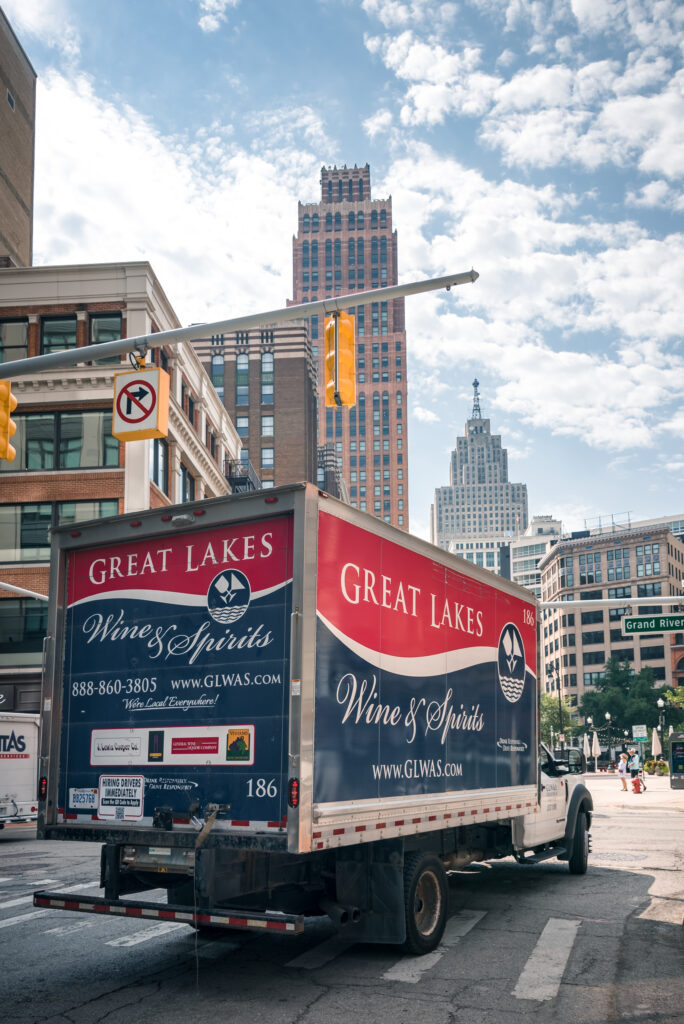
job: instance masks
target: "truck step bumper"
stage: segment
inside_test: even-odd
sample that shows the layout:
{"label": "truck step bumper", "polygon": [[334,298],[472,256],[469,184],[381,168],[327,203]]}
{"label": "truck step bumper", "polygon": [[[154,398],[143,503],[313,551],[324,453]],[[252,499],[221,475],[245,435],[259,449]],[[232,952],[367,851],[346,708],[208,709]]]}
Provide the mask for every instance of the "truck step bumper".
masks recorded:
{"label": "truck step bumper", "polygon": [[244,911],[240,909],[220,908],[203,909],[196,911],[186,907],[154,902],[114,900],[57,892],[38,891],[34,893],[33,902],[35,907],[156,920],[171,920],[197,927],[221,927],[251,931],[273,931],[295,934],[304,931],[304,917],[278,913]]}
{"label": "truck step bumper", "polygon": [[556,847],[527,855],[522,855],[517,857],[518,863],[528,865],[533,865],[549,859],[557,858],[562,860],[567,859],[568,851],[562,846]]}

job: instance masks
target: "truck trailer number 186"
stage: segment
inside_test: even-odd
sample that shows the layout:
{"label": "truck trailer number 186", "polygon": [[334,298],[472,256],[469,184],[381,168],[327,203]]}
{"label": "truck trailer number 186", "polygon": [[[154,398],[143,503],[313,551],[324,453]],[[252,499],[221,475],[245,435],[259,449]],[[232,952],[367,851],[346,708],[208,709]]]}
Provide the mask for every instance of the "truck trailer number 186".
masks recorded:
{"label": "truck trailer number 186", "polygon": [[247,793],[248,797],[255,797],[260,798],[269,797],[271,798],[276,797],[278,792],[275,778],[268,780],[263,778],[253,779],[251,778],[247,780]]}

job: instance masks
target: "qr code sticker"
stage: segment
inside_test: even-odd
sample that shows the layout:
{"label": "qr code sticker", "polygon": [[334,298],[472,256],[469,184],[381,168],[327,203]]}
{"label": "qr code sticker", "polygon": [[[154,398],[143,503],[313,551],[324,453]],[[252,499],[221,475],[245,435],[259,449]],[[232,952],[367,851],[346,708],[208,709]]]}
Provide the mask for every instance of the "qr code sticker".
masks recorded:
{"label": "qr code sticker", "polygon": [[116,807],[115,810],[115,816],[116,820],[123,820],[124,818],[124,808],[122,807]]}

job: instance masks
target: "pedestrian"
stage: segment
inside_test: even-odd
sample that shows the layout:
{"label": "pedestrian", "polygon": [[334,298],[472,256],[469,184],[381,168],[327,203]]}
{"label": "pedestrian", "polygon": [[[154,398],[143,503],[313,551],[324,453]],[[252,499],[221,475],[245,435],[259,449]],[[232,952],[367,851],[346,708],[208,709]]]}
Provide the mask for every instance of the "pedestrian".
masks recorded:
{"label": "pedestrian", "polygon": [[622,784],[622,791],[628,791],[628,788],[626,780],[628,768],[628,754],[623,752],[620,756],[617,767],[617,772]]}
{"label": "pedestrian", "polygon": [[634,749],[629,750],[629,758],[628,765],[632,779],[639,777],[640,767],[640,758],[638,752]]}

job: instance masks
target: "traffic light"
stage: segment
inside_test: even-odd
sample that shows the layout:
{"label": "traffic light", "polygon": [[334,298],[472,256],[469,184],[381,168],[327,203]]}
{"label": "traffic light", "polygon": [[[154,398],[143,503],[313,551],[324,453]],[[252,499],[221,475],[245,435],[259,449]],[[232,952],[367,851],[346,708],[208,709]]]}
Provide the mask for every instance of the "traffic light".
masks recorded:
{"label": "traffic light", "polygon": [[325,406],[353,406],[356,402],[355,331],[354,316],[342,312],[325,319],[325,343],[324,351],[325,359]]}
{"label": "traffic light", "polygon": [[16,450],[10,442],[11,437],[15,434],[17,427],[11,416],[17,406],[17,400],[11,391],[11,382],[7,380],[0,380],[0,458],[9,461],[13,461],[16,455]]}

